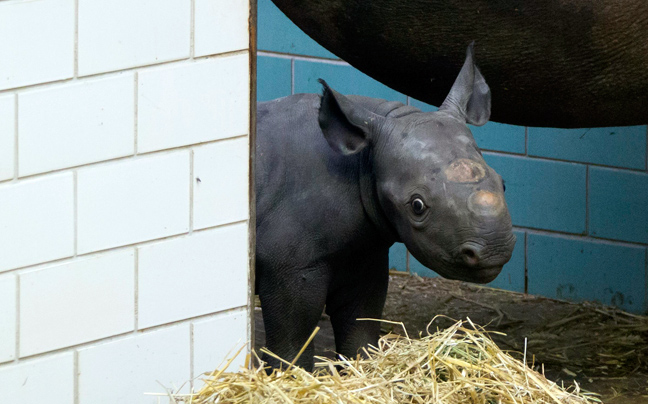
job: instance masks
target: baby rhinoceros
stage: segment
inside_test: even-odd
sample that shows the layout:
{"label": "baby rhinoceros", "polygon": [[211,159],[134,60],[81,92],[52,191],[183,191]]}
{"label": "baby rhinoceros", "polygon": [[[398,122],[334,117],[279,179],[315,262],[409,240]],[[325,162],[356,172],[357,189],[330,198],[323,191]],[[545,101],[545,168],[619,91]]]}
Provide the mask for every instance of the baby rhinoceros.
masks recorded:
{"label": "baby rhinoceros", "polygon": [[[437,112],[424,113],[412,106],[365,97],[340,95],[321,80],[324,95],[300,94],[258,104],[255,177],[257,203],[256,288],[260,296],[268,349],[288,361],[293,360],[316,326],[325,306],[333,327],[337,352],[353,358],[364,345],[377,343],[380,327],[379,322],[356,319],[381,317],[388,287],[388,251],[393,242],[403,242],[417,260],[446,278],[485,283],[494,280],[511,256],[515,242],[501,177],[486,164],[466,123],[483,126],[490,117],[490,90],[474,62],[471,44],[464,64],[448,96]],[[307,370],[313,367],[313,343],[296,362]],[[282,364],[267,355],[265,359],[274,368]]]}

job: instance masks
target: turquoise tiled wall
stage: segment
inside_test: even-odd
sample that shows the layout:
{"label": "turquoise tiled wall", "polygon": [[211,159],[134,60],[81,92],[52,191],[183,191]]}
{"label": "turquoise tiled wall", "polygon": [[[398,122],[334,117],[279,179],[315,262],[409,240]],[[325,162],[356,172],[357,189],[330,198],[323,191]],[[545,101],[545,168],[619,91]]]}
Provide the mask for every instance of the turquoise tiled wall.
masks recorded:
{"label": "turquoise tiled wall", "polygon": [[528,266],[529,270],[528,287],[529,293],[576,300],[598,300],[606,304],[612,304],[631,311],[642,311],[645,306],[645,247],[618,245],[596,240],[576,239],[568,236],[531,234],[528,237]]}
{"label": "turquoise tiled wall", "polygon": [[507,155],[484,152],[484,157],[487,163],[504,178],[506,187],[506,199],[510,209],[512,219],[515,225],[519,226],[570,233],[583,234],[586,229],[586,166],[578,164],[534,159],[519,156]]}
{"label": "turquoise tiled wall", "polygon": [[292,89],[292,61],[287,58],[281,58],[257,56],[257,69],[259,74],[272,79],[270,80],[258,80],[259,85],[257,89],[257,101],[266,101],[291,95]]}
{"label": "turquoise tiled wall", "polygon": [[321,93],[322,87],[317,78],[324,78],[330,86],[340,93],[347,94],[355,94],[378,98],[382,98],[396,101],[407,102],[407,97],[381,84],[358,70],[347,65],[324,63],[320,61],[305,61],[300,60],[295,61],[294,72],[294,81],[295,93]]}
{"label": "turquoise tiled wall", "polygon": [[[521,292],[540,294],[550,297],[574,300],[595,300],[637,313],[648,312],[648,201],[647,126],[583,129],[528,128],[491,122],[482,127],[471,127],[476,141],[483,150],[485,159],[506,181],[506,195],[516,232],[517,243],[511,260],[491,286]],[[258,100],[263,101],[301,92],[322,92],[317,80],[320,76],[339,92],[396,100],[430,111],[437,108],[410,98],[379,83],[340,60],[312,40],[295,26],[268,0],[258,0]],[[408,270],[421,276],[437,276],[434,272],[423,266],[409,254],[403,244],[395,244],[390,251],[390,266],[400,270]]]}
{"label": "turquoise tiled wall", "polygon": [[648,244],[648,175],[644,173],[625,171],[599,167],[592,167],[589,174],[590,208],[590,232],[593,236],[597,237]]}

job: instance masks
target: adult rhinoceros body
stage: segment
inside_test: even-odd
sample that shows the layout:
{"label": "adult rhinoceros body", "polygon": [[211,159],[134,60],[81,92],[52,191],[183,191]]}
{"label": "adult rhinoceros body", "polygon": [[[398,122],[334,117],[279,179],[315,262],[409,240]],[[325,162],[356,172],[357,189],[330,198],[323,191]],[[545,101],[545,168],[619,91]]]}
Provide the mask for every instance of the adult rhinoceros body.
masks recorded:
{"label": "adult rhinoceros body", "polygon": [[[380,318],[386,295],[388,276],[388,249],[396,241],[404,242],[417,259],[445,277],[480,282],[492,281],[510,258],[515,240],[500,178],[484,161],[466,124],[485,124],[490,112],[490,95],[486,82],[473,64],[471,50],[454,87],[438,112],[426,113],[400,103],[355,96],[344,97],[324,84],[324,95],[302,94],[258,104],[256,164],[257,226],[257,290],[261,299],[268,348],[285,359],[292,360],[317,324],[325,305],[332,322],[338,352],[353,357],[361,346],[377,341],[379,323],[355,320],[362,317]],[[312,344],[297,364],[308,368],[312,366]],[[265,357],[274,366],[280,365],[275,359]]]}
{"label": "adult rhinoceros body", "polygon": [[393,88],[423,101],[439,106],[449,89],[462,59],[459,49],[478,37],[476,53],[493,93],[493,121],[532,126],[581,127],[648,124],[648,2],[643,0],[407,0],[272,0],[286,15],[317,42],[362,71]]}

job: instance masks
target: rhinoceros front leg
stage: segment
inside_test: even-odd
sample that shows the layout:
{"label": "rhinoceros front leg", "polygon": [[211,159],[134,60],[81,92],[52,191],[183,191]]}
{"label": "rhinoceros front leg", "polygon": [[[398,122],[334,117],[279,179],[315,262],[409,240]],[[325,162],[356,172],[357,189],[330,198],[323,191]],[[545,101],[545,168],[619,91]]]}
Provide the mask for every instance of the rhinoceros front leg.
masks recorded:
{"label": "rhinoceros front leg", "polygon": [[[270,268],[257,267],[257,277],[263,317],[266,334],[266,347],[272,352],[287,361],[292,361],[301,349],[317,325],[320,319],[324,308],[330,275],[329,270],[325,265],[303,268]],[[313,366],[314,344],[312,341],[295,364],[311,372]],[[264,354],[262,359],[274,369],[287,366],[271,356]]]}
{"label": "rhinoceros front leg", "polygon": [[336,275],[332,283],[326,305],[326,312],[330,317],[334,332],[337,352],[347,357],[353,358],[359,353],[361,348],[370,344],[375,345],[378,340],[381,324],[377,321],[357,321],[358,318],[365,318],[380,319],[381,317],[386,298],[389,277],[388,268],[388,254],[386,250],[371,257],[364,257],[363,261],[342,269],[336,267]]}

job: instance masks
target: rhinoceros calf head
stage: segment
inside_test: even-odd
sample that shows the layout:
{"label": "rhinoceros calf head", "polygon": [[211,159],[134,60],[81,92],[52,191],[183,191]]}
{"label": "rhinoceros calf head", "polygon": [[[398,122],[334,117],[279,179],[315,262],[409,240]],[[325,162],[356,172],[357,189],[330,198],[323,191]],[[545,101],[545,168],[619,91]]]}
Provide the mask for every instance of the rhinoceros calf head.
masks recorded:
{"label": "rhinoceros calf head", "polygon": [[407,113],[382,116],[370,111],[331,89],[322,81],[324,89],[319,115],[320,126],[329,145],[338,152],[346,155],[355,154],[363,150],[371,167],[372,186],[381,215],[396,239],[400,239],[421,263],[448,278],[484,283],[492,281],[510,258],[515,242],[501,178],[484,160],[466,123],[483,126],[490,118],[490,89],[473,61],[473,50],[470,44],[465,62],[448,96],[437,112],[425,113],[409,108]]}

